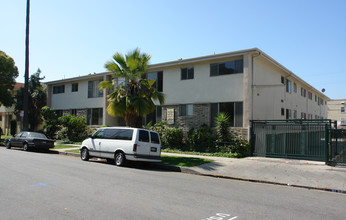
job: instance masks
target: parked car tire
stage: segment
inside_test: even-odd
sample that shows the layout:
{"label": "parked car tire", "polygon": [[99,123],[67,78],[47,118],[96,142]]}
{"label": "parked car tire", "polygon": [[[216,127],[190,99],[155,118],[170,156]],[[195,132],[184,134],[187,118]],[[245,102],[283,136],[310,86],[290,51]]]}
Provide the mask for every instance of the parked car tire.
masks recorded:
{"label": "parked car tire", "polygon": [[23,147],[24,151],[29,151],[29,147],[27,143],[24,143]]}
{"label": "parked car tire", "polygon": [[11,149],[11,143],[8,141],[6,144],[6,149]]}
{"label": "parked car tire", "polygon": [[89,154],[89,152],[87,148],[83,148],[80,153],[81,159],[84,161],[88,161],[90,157]]}
{"label": "parked car tire", "polygon": [[126,161],[126,160],[125,156],[123,152],[116,152],[115,157],[115,165],[120,166],[124,166]]}

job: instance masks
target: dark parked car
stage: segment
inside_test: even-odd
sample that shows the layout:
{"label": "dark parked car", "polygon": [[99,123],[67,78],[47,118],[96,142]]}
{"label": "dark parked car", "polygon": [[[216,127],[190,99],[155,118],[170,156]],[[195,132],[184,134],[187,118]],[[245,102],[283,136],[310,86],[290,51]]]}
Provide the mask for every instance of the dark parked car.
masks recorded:
{"label": "dark parked car", "polygon": [[7,149],[9,149],[12,147],[20,147],[27,151],[31,148],[49,150],[49,148],[54,148],[54,141],[47,138],[44,134],[35,132],[20,132],[14,137],[5,139],[4,143]]}

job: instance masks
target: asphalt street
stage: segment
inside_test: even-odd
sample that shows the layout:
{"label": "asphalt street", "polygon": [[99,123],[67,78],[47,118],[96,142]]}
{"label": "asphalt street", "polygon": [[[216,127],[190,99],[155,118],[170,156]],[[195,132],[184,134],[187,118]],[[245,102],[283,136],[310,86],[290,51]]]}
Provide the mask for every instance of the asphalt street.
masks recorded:
{"label": "asphalt street", "polygon": [[337,193],[266,184],[215,178],[160,170],[152,166],[141,164],[133,164],[128,167],[118,167],[108,164],[102,160],[95,160],[87,162],[82,161],[78,158],[49,153],[25,152],[21,150],[0,148],[0,219],[221,219],[345,219],[346,213],[346,195]]}

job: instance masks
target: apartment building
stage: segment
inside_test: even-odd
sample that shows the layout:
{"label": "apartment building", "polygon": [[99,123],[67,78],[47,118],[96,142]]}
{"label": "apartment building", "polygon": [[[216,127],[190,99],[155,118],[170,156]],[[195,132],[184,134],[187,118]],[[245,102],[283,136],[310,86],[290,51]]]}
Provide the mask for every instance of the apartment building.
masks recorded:
{"label": "apartment building", "polygon": [[346,99],[334,99],[336,100],[332,100],[328,101],[328,118],[332,120],[333,121],[337,121],[338,126],[339,125],[342,124],[346,124],[346,109],[345,111],[346,105]]}
{"label": "apartment building", "polygon": [[[197,128],[204,124],[213,126],[215,116],[221,112],[227,112],[231,117],[231,128],[246,138],[251,120],[288,119],[318,119],[327,118],[327,103],[330,99],[259,49],[254,48],[245,50],[187,59],[181,59],[174,61],[150,65],[146,77],[150,79],[156,79],[157,89],[166,95],[166,103],[162,106],[157,106],[156,111],[146,117],[145,122],[151,121],[155,122],[164,121],[174,126],[181,127],[186,132],[192,127]],[[97,126],[104,125],[110,126],[123,124],[123,119],[111,117],[107,113],[107,91],[98,92],[98,82],[106,80],[116,80],[119,84],[126,79],[114,78],[111,73],[107,72],[48,82],[47,81],[48,105],[57,110],[58,114],[74,114],[86,117],[88,124]]]}
{"label": "apartment building", "polygon": [[[10,107],[6,107],[2,105],[0,107],[0,126],[2,130],[2,133],[6,135],[10,135],[10,130],[11,126],[10,123],[12,119],[16,119],[17,121],[17,131],[19,131],[20,130],[22,118],[21,117],[14,114],[14,105]],[[17,83],[14,85],[14,89],[11,92],[12,96],[14,96],[18,93],[21,88],[24,88],[24,83]]]}

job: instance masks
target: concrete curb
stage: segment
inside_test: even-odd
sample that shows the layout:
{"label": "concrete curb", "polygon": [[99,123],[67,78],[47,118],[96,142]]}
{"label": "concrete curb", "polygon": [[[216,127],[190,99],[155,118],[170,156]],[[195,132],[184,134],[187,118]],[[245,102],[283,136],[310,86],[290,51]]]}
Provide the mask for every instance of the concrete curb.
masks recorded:
{"label": "concrete curb", "polygon": [[190,169],[189,168],[172,166],[170,165],[165,165],[161,164],[159,165],[161,169],[165,169],[171,171],[175,171],[188,174],[203,176],[209,177],[226,179],[242,181],[260,183],[276,185],[300,188],[312,190],[317,190],[324,191],[341,193],[346,194],[346,191],[336,189],[326,188],[315,187],[302,185],[292,184],[283,183],[270,181],[254,179],[247,178],[243,178],[228,176],[212,174],[201,173]]}
{"label": "concrete curb", "polygon": [[67,156],[80,157],[80,154],[77,153],[67,152],[55,150],[50,150],[56,152],[58,153],[56,154],[66,155]]}

